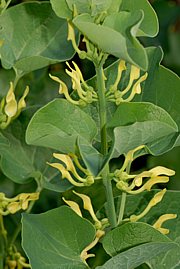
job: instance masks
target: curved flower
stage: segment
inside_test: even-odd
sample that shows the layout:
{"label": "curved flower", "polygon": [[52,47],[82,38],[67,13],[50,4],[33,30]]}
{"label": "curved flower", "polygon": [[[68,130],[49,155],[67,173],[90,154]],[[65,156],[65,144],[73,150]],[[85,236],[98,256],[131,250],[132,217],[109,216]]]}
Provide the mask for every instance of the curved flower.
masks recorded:
{"label": "curved flower", "polygon": [[169,233],[169,229],[163,228],[161,227],[164,222],[171,219],[175,219],[177,216],[177,214],[165,214],[161,216],[160,216],[156,222],[154,223],[153,227],[158,230],[163,234],[167,234]]}
{"label": "curved flower", "polygon": [[166,192],[166,189],[163,189],[163,190],[155,194],[153,198],[152,198],[147,206],[143,211],[141,214],[137,215],[131,215],[129,219],[131,222],[135,222],[142,218],[149,212],[151,208],[158,204],[163,198]]}
{"label": "curved flower", "polygon": [[6,104],[4,108],[5,114],[9,117],[11,118],[15,116],[17,112],[17,102],[15,98],[14,89],[13,83],[11,81],[10,83],[10,87],[5,99],[6,100]]}
{"label": "curved flower", "polygon": [[28,86],[26,87],[22,97],[20,98],[18,102],[17,101],[14,92],[14,86],[13,82],[10,82],[10,86],[7,94],[6,97],[1,100],[0,109],[1,118],[0,119],[0,128],[5,129],[11,122],[13,120],[18,117],[24,107],[26,107],[26,104],[25,99],[27,95],[29,92],[29,88]]}
{"label": "curved flower", "polygon": [[98,225],[99,228],[101,228],[101,226],[102,226],[100,221],[97,218],[94,211],[90,197],[84,194],[76,193],[78,192],[73,191],[73,193],[80,197],[83,201],[83,205],[84,209],[88,211],[90,214],[96,225]]}
{"label": "curved flower", "polygon": [[79,206],[76,202],[68,200],[67,201],[64,197],[62,198],[65,203],[70,206],[71,209],[77,214],[81,217],[82,217],[82,214]]}

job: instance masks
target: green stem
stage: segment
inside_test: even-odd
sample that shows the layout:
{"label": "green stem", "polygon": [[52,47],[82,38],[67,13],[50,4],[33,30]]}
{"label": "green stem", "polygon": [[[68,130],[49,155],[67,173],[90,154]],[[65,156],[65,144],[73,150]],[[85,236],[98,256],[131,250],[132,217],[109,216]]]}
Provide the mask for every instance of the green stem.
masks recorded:
{"label": "green stem", "polygon": [[[127,197],[127,193],[123,192],[122,191],[121,201],[118,220],[118,225],[122,222],[124,214],[126,202]],[[132,162],[129,162],[126,168],[126,173],[128,174],[130,173],[131,163]]]}
{"label": "green stem", "polygon": [[10,4],[12,0],[8,0],[6,3],[6,4],[1,12],[2,15],[3,13],[6,9],[7,9]]}
{"label": "green stem", "polygon": [[106,106],[105,89],[105,83],[103,77],[103,68],[101,64],[100,66],[96,67],[97,83],[98,90],[99,104],[100,125],[101,143],[101,153],[104,155],[106,155],[108,151],[107,144],[107,140],[106,123],[107,119],[106,118]]}
{"label": "green stem", "polygon": [[126,201],[127,194],[124,192],[122,192],[121,201],[119,214],[118,221],[118,225],[122,222],[124,214]]}
{"label": "green stem", "polygon": [[[99,106],[100,124],[101,144],[101,153],[104,155],[108,154],[107,137],[106,125],[107,121],[106,109],[105,84],[103,70],[103,62],[104,64],[103,60],[100,64],[95,66],[96,67],[97,83],[99,102]],[[110,224],[112,228],[116,226],[116,214],[114,202],[113,192],[112,187],[111,180],[108,175],[109,175],[109,166],[107,163],[102,173],[103,183],[105,187],[106,191],[107,207],[107,213]]]}
{"label": "green stem", "polygon": [[4,226],[3,216],[1,214],[0,216],[0,232],[2,235],[4,239],[5,247],[7,247],[7,232]]}

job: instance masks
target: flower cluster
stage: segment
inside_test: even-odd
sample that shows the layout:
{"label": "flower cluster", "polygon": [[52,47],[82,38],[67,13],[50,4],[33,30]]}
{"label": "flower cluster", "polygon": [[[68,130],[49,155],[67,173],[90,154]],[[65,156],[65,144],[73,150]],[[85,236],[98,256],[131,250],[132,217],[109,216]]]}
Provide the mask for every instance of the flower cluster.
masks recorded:
{"label": "flower cluster", "polygon": [[26,263],[26,259],[18,252],[14,253],[13,253],[6,258],[6,262],[5,267],[4,269],[18,269],[31,268],[30,264]]}
{"label": "flower cluster", "polygon": [[74,65],[74,69],[72,68],[68,62],[66,62],[67,65],[69,69],[67,69],[65,70],[68,75],[70,76],[72,83],[72,88],[74,92],[78,95],[79,100],[74,100],[69,94],[67,85],[61,80],[58,77],[50,75],[50,78],[59,83],[60,84],[59,88],[59,92],[60,94],[64,94],[65,98],[71,103],[76,105],[85,106],[95,101],[97,101],[97,94],[92,87],[88,85],[85,81],[81,72],[78,66],[75,62],[72,61],[73,65]]}
{"label": "flower cluster", "polygon": [[107,101],[108,100],[114,102],[118,105],[123,102],[128,102],[132,101],[136,94],[141,94],[141,83],[146,80],[148,75],[147,72],[143,75],[141,76],[139,68],[133,65],[131,65],[131,67],[128,85],[123,89],[121,90],[118,89],[118,86],[121,81],[122,74],[127,68],[124,60],[119,61],[117,76],[115,81],[113,85],[112,84],[106,94]]}
{"label": "flower cluster", "polygon": [[[93,184],[94,182],[94,176],[86,169],[81,165],[76,155],[72,154],[70,155],[54,153],[53,156],[61,162],[62,163],[47,163],[51,166],[59,170],[62,175],[62,179],[66,178],[72,185],[79,187],[89,186]],[[74,163],[75,163],[80,172],[84,174],[84,177],[80,176],[77,171],[74,165]],[[71,158],[72,156],[72,160]]]}
{"label": "flower cluster", "polygon": [[[81,255],[81,259],[85,262],[88,258],[96,256],[93,254],[88,254],[88,251],[94,247],[98,242],[101,237],[105,234],[104,230],[108,225],[109,227],[108,219],[104,218],[106,219],[98,220],[98,219],[95,214],[90,197],[84,194],[76,193],[78,192],[73,191],[73,193],[80,197],[82,199],[83,203],[83,208],[88,211],[91,217],[94,222],[94,225],[96,229],[96,235],[94,241],[90,244],[82,251]],[[81,217],[82,217],[82,213],[79,206],[76,202],[68,200],[67,200],[64,198],[63,197],[64,202],[71,207],[72,210]]]}
{"label": "flower cluster", "polygon": [[7,198],[4,193],[0,193],[0,215],[5,216],[9,214],[14,214],[20,210],[26,210],[28,207],[30,201],[34,201],[39,199],[39,193],[37,192],[35,193],[22,193],[12,198]]}
{"label": "flower cluster", "polygon": [[0,127],[1,129],[5,129],[11,122],[13,120],[18,117],[22,110],[22,109],[26,107],[26,104],[25,99],[29,92],[29,87],[27,86],[22,96],[19,100],[17,103],[17,101],[14,92],[14,85],[11,81],[10,83],[10,87],[6,96],[1,100],[0,107]]}
{"label": "flower cluster", "polygon": [[[116,187],[122,191],[129,194],[134,195],[141,193],[145,191],[150,191],[155,184],[163,183],[167,183],[169,180],[169,176],[173,176],[175,173],[174,171],[165,167],[159,166],[153,168],[149,170],[136,175],[136,174],[132,175],[128,173],[127,168],[133,162],[134,156],[138,151],[143,149],[145,146],[143,145],[138,147],[133,150],[129,151],[125,157],[124,163],[121,169],[117,169],[113,174],[113,178],[116,183]],[[145,209],[138,215],[131,215],[129,219],[125,219],[128,221],[135,222],[142,218],[149,212],[151,208],[160,203],[164,196],[166,192],[166,187],[164,189],[156,193],[152,199],[149,202]],[[169,231],[169,230],[161,227],[162,223],[166,220],[176,218],[176,214],[165,214],[158,219],[153,226],[155,228],[166,235]]]}

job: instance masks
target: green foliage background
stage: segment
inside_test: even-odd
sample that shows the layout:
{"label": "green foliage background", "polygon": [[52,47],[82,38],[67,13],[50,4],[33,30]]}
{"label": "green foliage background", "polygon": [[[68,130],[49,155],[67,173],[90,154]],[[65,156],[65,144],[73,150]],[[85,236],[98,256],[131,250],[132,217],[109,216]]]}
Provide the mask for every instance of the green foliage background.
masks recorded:
{"label": "green foliage background", "polygon": [[[155,0],[151,2],[158,16],[160,23],[160,32],[156,38],[142,38],[141,41],[146,46],[154,45],[157,46],[161,46],[165,54],[163,61],[163,65],[174,71],[180,75],[180,56],[179,52],[180,42],[180,23],[179,19],[180,9],[180,2],[178,1]],[[23,90],[26,85],[30,86],[30,93],[28,97],[28,106],[29,108],[28,115],[32,114],[39,108],[55,98],[60,96],[57,91],[57,84],[49,78],[48,73],[51,73],[61,78],[70,86],[70,81],[65,72],[64,71],[64,63],[59,64],[51,65],[49,67],[40,69],[27,74],[20,80],[17,86],[17,94],[21,95]],[[44,173],[46,174],[52,173],[52,170],[46,171],[44,161],[50,154],[46,149],[40,149],[34,152],[34,159],[29,160],[25,160],[26,153],[30,156],[33,150],[27,147],[25,153],[21,150],[17,153],[21,161],[25,163],[22,169],[22,175],[9,175],[9,177],[13,176],[15,182],[9,180],[7,173],[0,172],[0,192],[4,192],[8,196],[13,196],[21,192],[31,191],[33,192],[35,188],[35,184],[28,179],[25,184],[17,184],[21,183],[21,179],[30,171],[32,171],[32,167],[44,168]],[[176,147],[171,151],[157,158],[150,156],[138,158],[134,163],[132,169],[141,171],[144,168],[151,168],[156,165],[160,165],[168,167],[176,171],[176,175],[171,179],[168,186],[169,190],[180,190],[180,147]],[[61,200],[58,193],[50,191],[53,187],[47,182],[47,186],[50,190],[43,190],[40,200],[33,209],[33,213],[41,213],[58,206],[62,204]],[[9,81],[13,80],[14,74],[12,70],[0,69],[0,98],[6,94],[9,87]],[[21,134],[22,128],[26,128],[26,125],[22,127],[26,113],[26,111],[19,117],[18,124],[13,123],[11,128],[14,129],[14,136],[12,144],[12,150],[16,151],[16,141]],[[74,59],[81,68],[85,78],[88,79],[94,75],[91,63],[79,60],[79,59],[76,55]],[[12,232],[12,222],[15,226],[20,220],[20,213],[15,216],[10,216],[6,219],[6,223],[10,237]],[[115,170],[116,164],[122,161],[121,159],[115,159],[111,161],[111,163]],[[104,197],[98,197],[96,206],[100,205],[104,203]],[[15,5],[21,2],[28,2],[28,0],[20,1],[13,0],[11,5]],[[4,162],[5,171],[8,171],[8,167],[6,167],[6,161],[2,157],[1,162]],[[63,195],[67,198],[70,197],[70,192],[68,191]],[[114,61],[113,56],[108,60],[108,64]],[[40,163],[36,164],[36,158],[41,159]],[[65,186],[59,186],[59,189],[67,188],[66,184]],[[109,266],[104,265],[101,269],[105,269]],[[56,174],[53,174],[55,182],[56,180]],[[95,193],[90,195],[95,197],[96,193]],[[89,193],[91,193],[91,188],[88,189]],[[128,202],[133,204],[133,200]],[[20,246],[20,236],[19,238],[19,248]],[[83,47],[83,43],[79,45]],[[101,259],[103,255],[101,255],[99,259]],[[0,139],[4,140],[1,136]]]}

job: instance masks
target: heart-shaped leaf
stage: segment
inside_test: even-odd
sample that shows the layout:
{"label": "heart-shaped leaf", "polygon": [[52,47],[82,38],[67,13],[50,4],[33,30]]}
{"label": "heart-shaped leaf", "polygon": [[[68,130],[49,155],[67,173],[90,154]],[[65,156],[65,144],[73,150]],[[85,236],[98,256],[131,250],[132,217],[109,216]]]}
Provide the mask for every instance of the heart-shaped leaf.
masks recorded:
{"label": "heart-shaped leaf", "polygon": [[[138,11],[133,13],[126,12],[124,11],[119,13],[110,15],[104,21],[103,25],[96,25],[93,21],[90,15],[84,14],[77,16],[73,21],[76,27],[91,41],[97,45],[101,49],[105,52],[127,61],[138,66],[143,69],[147,69],[147,58],[146,53],[143,47],[136,38],[136,34],[139,27],[142,21],[144,16],[142,11]],[[118,26],[121,25],[121,28]]]}
{"label": "heart-shaped leaf", "polygon": [[176,124],[167,112],[161,108],[154,105],[150,103],[122,103],[118,108],[115,113],[108,125],[109,128],[114,128],[114,137],[115,141],[114,148],[114,152],[113,156],[117,157],[118,156],[131,150],[141,145],[146,145],[148,149],[153,155],[157,155],[161,154],[165,152],[173,146],[176,140],[178,133],[178,129]]}
{"label": "heart-shaped leaf", "polygon": [[151,226],[145,223],[135,222],[137,223],[127,223],[120,226],[109,232],[103,239],[103,246],[106,251],[109,255],[114,256],[121,252],[125,251],[126,250],[139,245],[142,244],[153,242],[172,242],[169,238],[158,231]]}
{"label": "heart-shaped leaf", "polygon": [[51,5],[47,2],[34,2],[30,3],[24,3],[7,9],[0,17],[0,39],[3,40],[3,44],[0,49],[2,65],[5,69],[15,68],[19,73],[24,74],[51,64],[70,59],[74,53],[71,42],[67,41],[67,22],[64,20],[57,17],[52,10]]}
{"label": "heart-shaped leaf", "polygon": [[117,255],[109,260],[102,266],[97,267],[97,269],[110,269],[108,268],[115,269],[120,269],[118,268],[124,269],[128,269],[135,268],[145,262],[150,258],[156,256],[157,256],[163,252],[166,252],[175,247],[176,245],[175,243],[171,243],[165,242],[163,243],[148,243],[137,246],[121,253]]}
{"label": "heart-shaped leaf", "polygon": [[23,243],[22,241],[23,247],[29,258],[31,263],[32,269],[49,269],[50,267],[54,269],[68,268],[75,269],[84,269],[88,268],[81,258],[81,252],[94,240],[95,234],[95,229],[93,225],[88,221],[80,217],[72,210],[69,207],[63,206],[62,207],[54,209],[38,215],[27,214],[23,214],[22,225],[23,223],[22,233]]}
{"label": "heart-shaped leaf", "polygon": [[69,103],[69,102],[63,99],[56,99],[49,103],[35,113],[28,126],[26,134],[26,140],[28,144],[31,144],[45,147],[49,147],[62,152],[66,153],[75,152],[75,149],[77,137],[82,137],[88,141],[92,141],[97,132],[97,129],[94,121],[84,112],[78,107]]}

